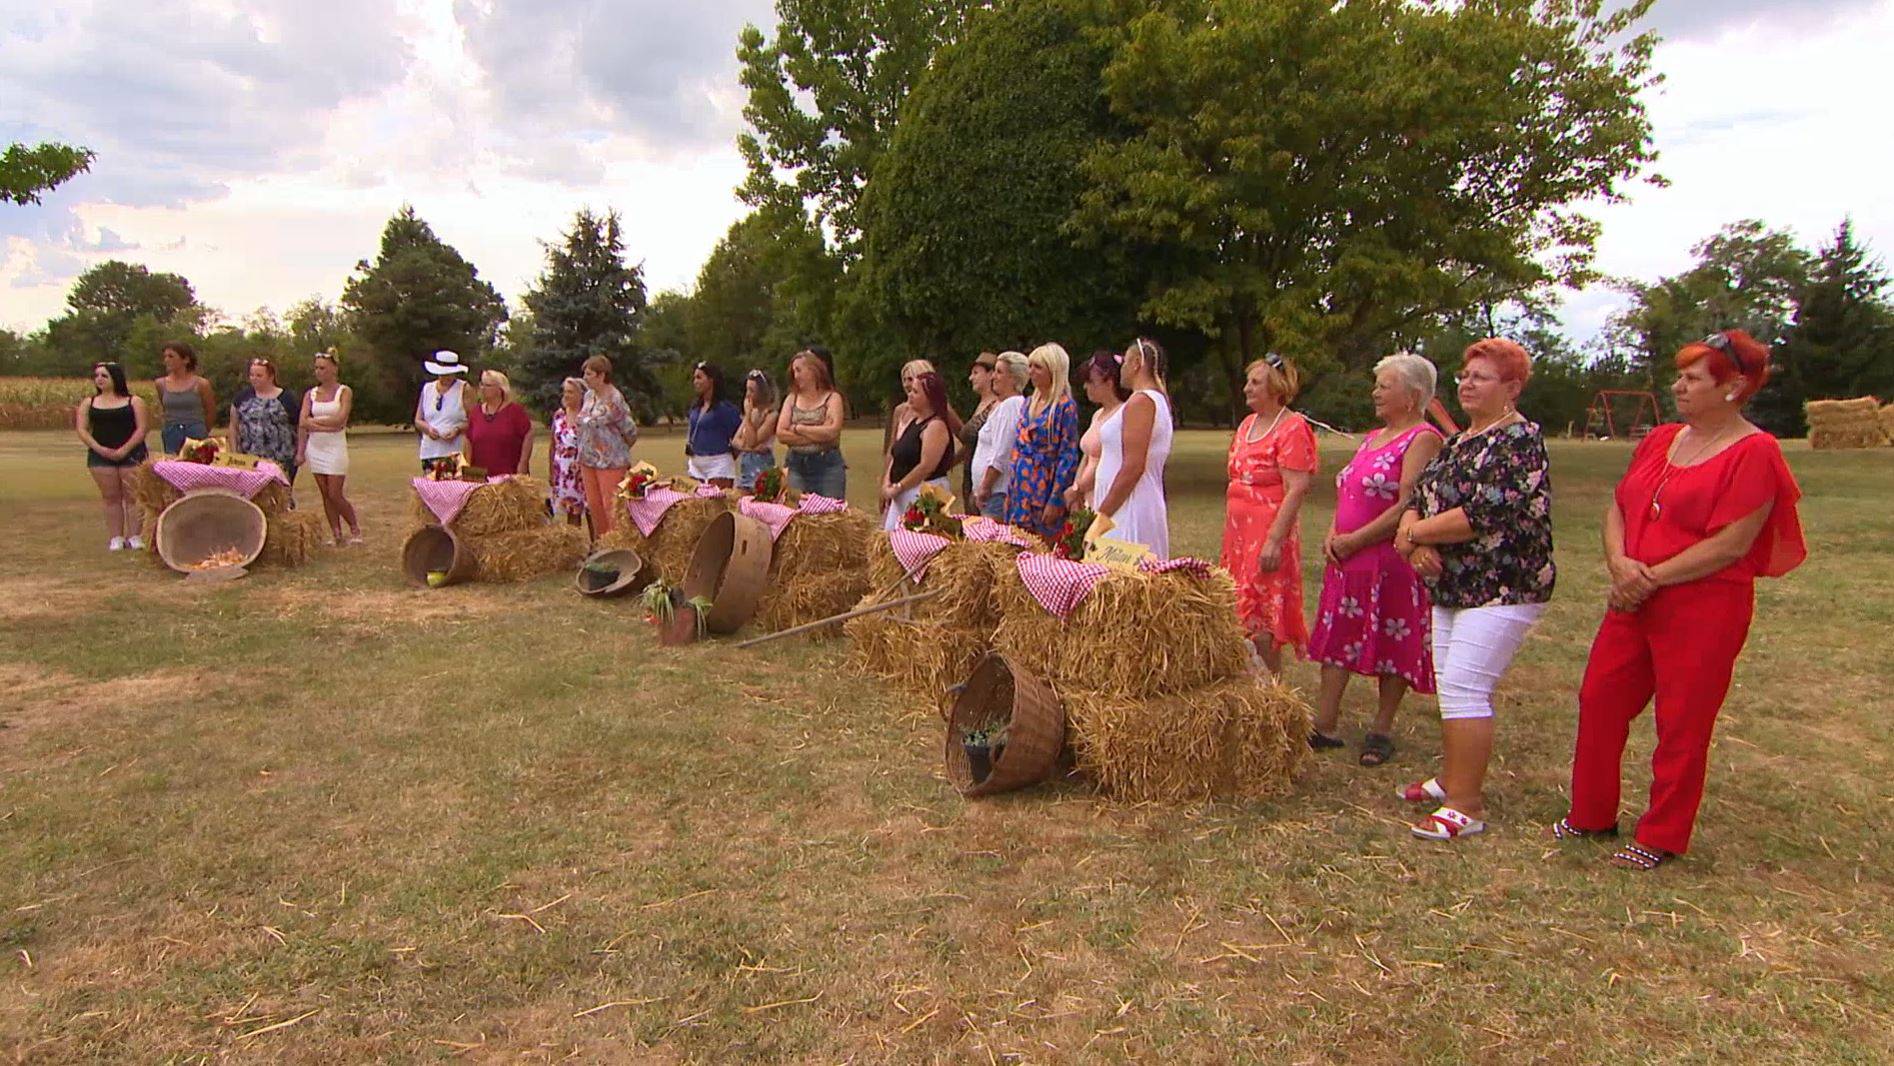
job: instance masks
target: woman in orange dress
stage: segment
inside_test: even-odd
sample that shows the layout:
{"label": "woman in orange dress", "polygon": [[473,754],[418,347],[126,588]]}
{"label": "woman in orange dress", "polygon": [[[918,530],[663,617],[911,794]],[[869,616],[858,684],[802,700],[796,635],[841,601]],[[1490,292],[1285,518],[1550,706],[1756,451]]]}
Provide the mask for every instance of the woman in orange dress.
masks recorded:
{"label": "woman in orange dress", "polygon": [[1303,615],[1298,513],[1318,465],[1314,433],[1307,420],[1287,407],[1299,390],[1299,371],[1280,356],[1271,354],[1249,366],[1243,394],[1253,413],[1238,427],[1228,457],[1227,517],[1220,562],[1236,582],[1238,615],[1261,662],[1273,674],[1281,674],[1282,646],[1293,646],[1299,655],[1306,654],[1308,631]]}

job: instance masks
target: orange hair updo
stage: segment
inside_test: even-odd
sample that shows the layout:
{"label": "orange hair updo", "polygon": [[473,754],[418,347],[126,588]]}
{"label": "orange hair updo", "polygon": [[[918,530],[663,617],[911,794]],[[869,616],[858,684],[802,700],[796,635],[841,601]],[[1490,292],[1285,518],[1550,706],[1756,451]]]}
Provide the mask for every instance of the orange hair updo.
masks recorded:
{"label": "orange hair updo", "polygon": [[1463,365],[1478,359],[1485,359],[1494,365],[1502,380],[1520,382],[1522,386],[1529,380],[1531,373],[1531,358],[1524,348],[1515,342],[1501,338],[1487,338],[1475,342],[1464,351]]}
{"label": "orange hair updo", "polygon": [[[1706,360],[1705,367],[1720,386],[1741,377],[1744,383],[1737,395],[1738,402],[1747,401],[1763,388],[1770,376],[1769,349],[1743,330],[1725,330],[1701,341],[1686,344],[1675,356],[1675,366],[1681,371]],[[1721,338],[1721,344],[1716,343],[1716,338]]]}

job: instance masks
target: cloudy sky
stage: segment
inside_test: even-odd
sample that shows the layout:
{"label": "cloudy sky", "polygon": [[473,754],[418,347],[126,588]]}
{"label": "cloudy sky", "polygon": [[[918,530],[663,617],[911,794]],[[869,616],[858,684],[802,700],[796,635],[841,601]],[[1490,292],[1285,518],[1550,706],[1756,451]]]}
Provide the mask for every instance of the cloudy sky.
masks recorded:
{"label": "cloudy sky", "polygon": [[[32,207],[0,206],[0,326],[29,331],[59,312],[72,277],[99,260],[119,257],[188,276],[203,301],[235,317],[316,295],[333,300],[356,260],[373,257],[381,225],[407,201],[514,302],[544,263],[540,241],[555,238],[579,206],[618,208],[653,289],[688,285],[713,244],[743,210],[731,193],[744,171],[733,141],[741,125],[734,42],[743,23],[770,24],[771,0],[61,0],[0,0],[0,135],[11,141],[65,140],[98,150],[94,169]],[[1884,102],[1894,96],[1894,0],[1659,0],[1651,19],[1667,38],[1656,59],[1668,81],[1649,100],[1668,188],[1637,187],[1634,202],[1602,209],[1601,267],[1611,274],[1651,278],[1687,265],[1689,247],[1730,220],[1755,216],[1816,243],[1847,213],[1878,252],[1894,253],[1894,141]],[[1565,311],[1569,331],[1587,338],[1618,302],[1608,290],[1572,294]]]}

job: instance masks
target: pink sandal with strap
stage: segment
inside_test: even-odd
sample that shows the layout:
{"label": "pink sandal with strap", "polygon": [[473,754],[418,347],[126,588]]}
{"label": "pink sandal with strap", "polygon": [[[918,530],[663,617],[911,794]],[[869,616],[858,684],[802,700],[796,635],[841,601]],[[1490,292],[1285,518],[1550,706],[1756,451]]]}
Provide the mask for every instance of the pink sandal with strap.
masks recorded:
{"label": "pink sandal with strap", "polygon": [[1410,826],[1411,833],[1418,838],[1446,842],[1483,832],[1487,826],[1484,822],[1455,809],[1443,805],[1419,823]]}

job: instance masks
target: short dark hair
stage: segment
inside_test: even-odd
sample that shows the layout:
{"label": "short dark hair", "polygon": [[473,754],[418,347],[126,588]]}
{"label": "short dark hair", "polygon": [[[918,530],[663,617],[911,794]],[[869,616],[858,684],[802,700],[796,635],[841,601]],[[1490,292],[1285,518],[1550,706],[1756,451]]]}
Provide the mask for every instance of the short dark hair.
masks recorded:
{"label": "short dark hair", "polygon": [[183,360],[188,370],[195,372],[199,366],[198,357],[191,345],[181,341],[170,341],[161,344],[161,355],[166,352],[174,352]]}

